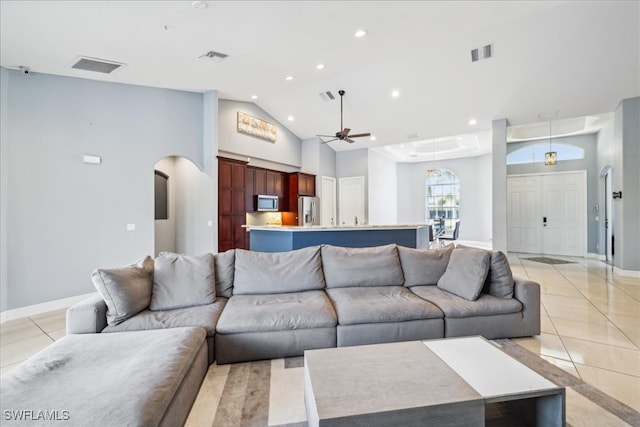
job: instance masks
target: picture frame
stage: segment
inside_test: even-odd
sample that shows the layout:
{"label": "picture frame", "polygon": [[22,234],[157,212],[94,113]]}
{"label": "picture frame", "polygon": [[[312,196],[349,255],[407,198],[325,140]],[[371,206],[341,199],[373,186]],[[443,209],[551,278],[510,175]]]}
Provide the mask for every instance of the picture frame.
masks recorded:
{"label": "picture frame", "polygon": [[277,138],[277,129],[276,125],[255,117],[243,112],[239,111],[237,113],[237,132],[243,133],[273,142],[275,143]]}

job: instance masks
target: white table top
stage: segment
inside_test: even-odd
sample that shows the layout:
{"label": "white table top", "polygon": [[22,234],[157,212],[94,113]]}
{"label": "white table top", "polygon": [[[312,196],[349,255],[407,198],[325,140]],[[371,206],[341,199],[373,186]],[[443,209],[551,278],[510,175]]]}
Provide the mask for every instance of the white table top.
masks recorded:
{"label": "white table top", "polygon": [[251,230],[274,231],[299,232],[320,231],[362,231],[391,229],[389,230],[398,229],[417,229],[427,227],[429,225],[422,224],[420,225],[370,225],[348,226],[320,226],[316,225],[312,226],[244,226]]}
{"label": "white table top", "polygon": [[547,390],[560,388],[551,382],[503,352],[492,343],[481,337],[466,337],[462,338],[450,338],[443,340],[432,340],[422,342],[426,346],[443,360],[474,389],[489,401],[501,401],[500,397],[535,393]]}

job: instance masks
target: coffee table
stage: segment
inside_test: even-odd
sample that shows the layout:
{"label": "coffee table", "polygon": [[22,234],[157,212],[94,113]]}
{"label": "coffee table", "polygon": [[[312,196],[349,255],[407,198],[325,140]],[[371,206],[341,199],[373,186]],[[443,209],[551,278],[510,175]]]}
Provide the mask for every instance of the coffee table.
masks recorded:
{"label": "coffee table", "polygon": [[405,342],[305,351],[305,403],[309,426],[485,426],[485,405],[497,402],[508,402],[516,407],[516,411],[532,425],[547,426],[565,426],[565,391],[503,352],[496,346],[482,337],[466,337],[436,340]]}

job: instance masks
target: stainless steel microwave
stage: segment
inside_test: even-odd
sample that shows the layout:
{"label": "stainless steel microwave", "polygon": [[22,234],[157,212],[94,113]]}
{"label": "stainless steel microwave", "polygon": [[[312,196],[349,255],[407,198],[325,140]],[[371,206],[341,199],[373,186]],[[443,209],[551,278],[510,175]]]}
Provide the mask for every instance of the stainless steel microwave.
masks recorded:
{"label": "stainless steel microwave", "polygon": [[262,195],[255,196],[256,200],[255,205],[255,211],[279,211],[278,200],[278,196]]}

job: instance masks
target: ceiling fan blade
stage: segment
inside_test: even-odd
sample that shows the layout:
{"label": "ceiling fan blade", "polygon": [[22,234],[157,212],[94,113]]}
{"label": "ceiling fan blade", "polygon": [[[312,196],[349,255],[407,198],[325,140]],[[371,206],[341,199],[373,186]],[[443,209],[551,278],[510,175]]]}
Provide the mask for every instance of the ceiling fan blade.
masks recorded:
{"label": "ceiling fan blade", "polygon": [[349,138],[353,138],[364,137],[370,136],[370,133],[363,133],[359,134],[349,135]]}
{"label": "ceiling fan blade", "polygon": [[323,140],[322,144],[325,144],[333,141],[338,140],[338,138],[334,138],[326,141]]}
{"label": "ceiling fan blade", "polygon": [[343,139],[349,143],[353,143],[356,141],[354,141],[348,137],[346,137]]}
{"label": "ceiling fan blade", "polygon": [[344,128],[340,133],[341,135],[347,137],[350,131],[350,129],[349,128]]}
{"label": "ceiling fan blade", "polygon": [[335,138],[336,138],[335,135],[323,135],[317,134],[316,136],[320,137]]}

